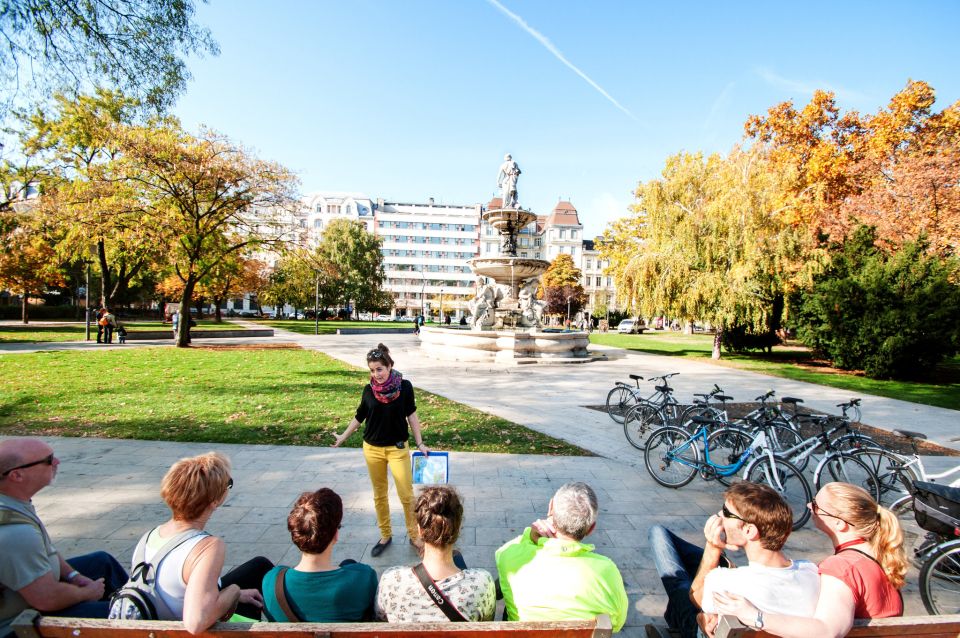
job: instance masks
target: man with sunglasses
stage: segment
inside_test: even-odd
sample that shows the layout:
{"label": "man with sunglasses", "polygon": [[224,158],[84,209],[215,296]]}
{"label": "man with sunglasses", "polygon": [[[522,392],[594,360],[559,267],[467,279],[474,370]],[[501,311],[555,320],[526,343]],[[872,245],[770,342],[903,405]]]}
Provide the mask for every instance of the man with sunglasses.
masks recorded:
{"label": "man with sunglasses", "polygon": [[[664,615],[671,632],[665,635],[656,625],[646,625],[647,636],[653,638],[668,635],[695,638],[700,628],[711,632],[717,621],[713,592],[731,592],[749,597],[759,611],[751,624],[762,630],[764,612],[804,614],[815,609],[819,592],[819,577],[816,565],[808,561],[793,561],[785,556],[782,549],[792,529],[792,511],[781,496],[769,486],[742,481],[734,484],[726,490],[720,511],[708,519],[704,529],[707,545],[702,548],[685,541],[660,525],[654,526],[649,533],[650,543],[659,574],[668,596],[668,604]],[[743,549],[750,565],[738,569],[723,555],[724,550],[734,551]]]}
{"label": "man with sunglasses", "polygon": [[24,609],[34,608],[47,615],[95,618],[106,618],[108,611],[106,597],[126,582],[127,574],[114,557],[102,551],[65,560],[55,548],[31,501],[34,495],[54,481],[60,463],[50,446],[37,439],[9,439],[0,442],[0,568],[0,637],[12,636],[9,625]]}

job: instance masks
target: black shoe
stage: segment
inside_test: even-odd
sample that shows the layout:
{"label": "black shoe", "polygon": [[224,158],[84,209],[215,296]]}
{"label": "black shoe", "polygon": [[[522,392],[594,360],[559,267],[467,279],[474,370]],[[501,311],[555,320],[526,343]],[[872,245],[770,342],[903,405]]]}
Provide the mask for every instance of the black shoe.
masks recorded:
{"label": "black shoe", "polygon": [[392,542],[392,537],[385,541],[381,540],[371,549],[370,554],[372,557],[376,557],[380,556],[387,546],[389,546]]}

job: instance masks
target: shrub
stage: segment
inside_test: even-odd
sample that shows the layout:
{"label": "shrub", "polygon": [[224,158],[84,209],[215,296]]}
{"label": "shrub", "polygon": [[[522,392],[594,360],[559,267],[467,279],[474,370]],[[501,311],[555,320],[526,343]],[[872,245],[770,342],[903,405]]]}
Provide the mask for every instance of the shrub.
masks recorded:
{"label": "shrub", "polygon": [[867,376],[875,378],[905,378],[922,376],[931,372],[938,363],[960,350],[960,288],[952,279],[959,271],[955,261],[928,254],[924,240],[905,244],[894,254],[885,254],[875,247],[873,228],[860,227],[834,255],[826,271],[817,279],[812,290],[804,296],[798,321],[798,337],[806,344],[830,358],[835,366],[844,369],[863,369]]}
{"label": "shrub", "polygon": [[781,339],[773,332],[768,332],[757,334],[747,331],[747,326],[737,326],[723,331],[721,337],[721,344],[724,349],[733,352],[743,352],[751,350],[765,350],[770,353],[773,347],[781,343]]}

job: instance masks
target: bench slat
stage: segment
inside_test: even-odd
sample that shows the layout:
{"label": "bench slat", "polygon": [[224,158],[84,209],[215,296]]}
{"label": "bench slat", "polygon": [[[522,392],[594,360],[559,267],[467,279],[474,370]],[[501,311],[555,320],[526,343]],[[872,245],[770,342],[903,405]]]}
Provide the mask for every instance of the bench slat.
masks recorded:
{"label": "bench slat", "polygon": [[[940,616],[910,616],[895,618],[856,620],[854,626],[848,634],[846,638],[876,638],[890,636],[902,636],[929,638],[960,638],[960,615],[942,615]],[[735,616],[721,616],[714,638],[772,638],[772,634],[747,628]]]}
{"label": "bench slat", "polygon": [[[612,628],[609,616],[603,615],[591,621],[437,623],[399,624],[377,623],[218,623],[202,635],[219,638],[238,638],[242,635],[249,635],[253,638],[375,638],[381,636],[388,638],[439,638],[443,636],[454,636],[458,638],[488,638],[500,635],[515,638],[611,638]],[[101,638],[188,638],[192,636],[180,622],[162,621],[130,621],[43,617],[33,610],[22,612],[12,626],[19,638],[82,638],[86,636]]]}

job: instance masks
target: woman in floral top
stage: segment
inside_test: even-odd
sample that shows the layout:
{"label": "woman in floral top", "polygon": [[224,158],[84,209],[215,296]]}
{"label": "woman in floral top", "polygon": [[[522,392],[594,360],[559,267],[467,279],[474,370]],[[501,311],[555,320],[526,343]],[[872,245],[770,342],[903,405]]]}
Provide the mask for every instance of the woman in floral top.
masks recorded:
{"label": "woman in floral top", "polygon": [[[460,554],[452,549],[459,535],[463,514],[463,508],[457,493],[451,486],[426,487],[418,498],[415,509],[420,536],[424,543],[423,564],[430,577],[455,608],[469,621],[488,621],[493,619],[496,603],[494,581],[490,573],[482,569],[467,569]],[[376,614],[378,619],[390,622],[441,622],[450,620],[430,597],[411,567],[392,567],[385,571],[380,580],[376,603]]]}

